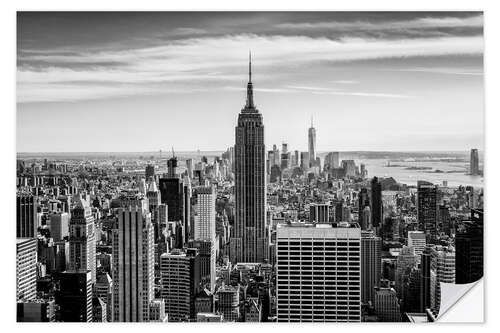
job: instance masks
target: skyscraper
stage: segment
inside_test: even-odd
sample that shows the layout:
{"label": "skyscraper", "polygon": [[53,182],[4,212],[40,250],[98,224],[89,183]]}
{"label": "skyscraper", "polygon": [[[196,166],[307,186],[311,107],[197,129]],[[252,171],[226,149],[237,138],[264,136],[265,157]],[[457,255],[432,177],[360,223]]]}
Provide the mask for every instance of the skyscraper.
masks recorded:
{"label": "skyscraper", "polygon": [[92,276],[91,271],[83,269],[63,272],[60,277],[60,286],[59,290],[56,294],[56,302],[60,308],[60,320],[64,322],[93,322],[92,309]]}
{"label": "skyscraper", "polygon": [[380,227],[382,223],[383,214],[382,191],[382,187],[380,182],[377,177],[373,177],[371,181],[371,215],[371,223],[372,227]]}
{"label": "skyscraper", "polygon": [[483,275],[483,265],[484,261],[483,246],[484,242],[483,235],[483,210],[475,209],[471,209],[471,221],[464,221],[456,233],[456,250],[455,254],[456,258],[455,262],[456,268],[456,283],[459,284],[471,283],[480,279]]}
{"label": "skyscraper", "polygon": [[81,198],[79,198],[76,203],[76,207],[72,210],[70,222],[69,239],[69,255],[68,270],[73,271],[85,271],[89,270],[91,273],[91,280],[94,284],[96,280],[96,239],[94,219],[91,209],[85,201]]}
{"label": "skyscraper", "polygon": [[300,155],[301,163],[300,161],[300,166],[302,170],[308,170],[310,165],[309,152],[301,152]]}
{"label": "skyscraper", "polygon": [[183,238],[176,243],[183,245],[187,240],[185,237],[188,227],[189,221],[186,215],[185,202],[185,187],[179,176],[176,172],[177,164],[177,157],[174,156],[167,161],[168,168],[168,172],[166,177],[159,180],[160,193],[161,197],[161,203],[168,205],[168,222],[174,222],[181,221],[183,232],[178,235]]}
{"label": "skyscraper", "polygon": [[330,205],[328,204],[320,204],[314,203],[309,205],[309,222],[314,223],[328,223],[330,219],[329,216]]}
{"label": "skyscraper", "polygon": [[185,252],[175,248],[171,253],[165,253],[161,255],[160,260],[161,292],[161,296],[165,301],[165,312],[168,313],[169,320],[174,322],[194,320],[195,316],[194,305],[195,297],[199,290],[200,278],[200,263],[198,253],[196,249],[187,249]]}
{"label": "skyscraper", "polygon": [[361,278],[360,265],[361,230],[356,223],[341,222],[332,224],[314,224],[294,223],[287,225],[282,224],[277,226],[277,255],[276,259],[277,273],[276,277],[277,317],[278,322],[359,322],[361,318]]}
{"label": "skyscraper", "polygon": [[380,237],[375,236],[374,231],[362,231],[361,234],[361,301],[364,303],[371,301],[373,304],[374,300],[375,287],[379,287],[381,276],[381,256],[382,242]]}
{"label": "skyscraper", "polygon": [[37,199],[35,196],[23,194],[18,194],[16,201],[16,238],[31,238],[36,237],[37,233]]}
{"label": "skyscraper", "polygon": [[324,165],[324,169],[327,170],[335,168],[339,168],[339,152],[329,152],[325,157]]}
{"label": "skyscraper", "polygon": [[437,201],[438,190],[437,186],[429,182],[425,181],[417,181],[417,215],[419,230],[424,231],[426,235],[435,236],[437,231],[437,212],[438,208]]}
{"label": "skyscraper", "polygon": [[140,198],[124,200],[121,207],[117,209],[118,222],[117,228],[113,230],[113,304],[114,308],[113,315],[113,321],[126,322],[136,322],[149,321],[149,304],[153,300],[154,266],[154,230],[151,220],[151,216]]}
{"label": "skyscraper", "polygon": [[408,231],[408,246],[413,247],[416,255],[421,255],[423,252],[426,246],[426,238],[424,233],[420,231]]}
{"label": "skyscraper", "polygon": [[194,239],[197,240],[215,241],[215,210],[216,194],[213,187],[202,187],[196,188],[196,195],[197,201],[196,206],[196,210],[194,218]]}
{"label": "skyscraper", "polygon": [[266,206],[265,161],[264,127],[262,116],[254,105],[253,96],[253,85],[251,79],[251,57],[249,67],[249,81],[247,85],[247,98],[246,103],[238,117],[238,124],[235,130],[235,198],[236,204],[234,233],[231,240],[230,253],[232,262],[263,262],[267,257],[267,242],[265,226]]}
{"label": "skyscraper", "polygon": [[313,120],[311,116],[311,126],[308,130],[308,150],[309,154],[310,164],[311,167],[315,165],[316,163],[316,131],[314,127],[313,126]]}
{"label": "skyscraper", "polygon": [[479,175],[479,161],[478,150],[476,149],[471,149],[470,156],[470,174],[473,175]]}
{"label": "skyscraper", "polygon": [[36,275],[37,253],[37,240],[34,238],[16,238],[16,295],[18,300],[28,300],[36,297],[36,281],[37,277]]}

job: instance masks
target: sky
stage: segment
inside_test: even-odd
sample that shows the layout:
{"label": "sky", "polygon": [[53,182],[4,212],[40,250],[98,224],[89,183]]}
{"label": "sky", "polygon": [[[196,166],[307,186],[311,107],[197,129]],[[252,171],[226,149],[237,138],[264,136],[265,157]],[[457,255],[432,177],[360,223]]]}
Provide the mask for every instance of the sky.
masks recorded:
{"label": "sky", "polygon": [[307,151],[307,131],[312,119],[317,133],[317,151],[411,151],[415,150],[460,151],[484,147],[483,16],[481,12],[134,12],[18,12],[17,24],[17,152],[106,152],[165,151],[224,150],[233,144],[237,116],[245,102],[248,77],[248,53],[252,51],[252,76],[255,104],[264,117],[266,148],[286,142],[291,150]]}

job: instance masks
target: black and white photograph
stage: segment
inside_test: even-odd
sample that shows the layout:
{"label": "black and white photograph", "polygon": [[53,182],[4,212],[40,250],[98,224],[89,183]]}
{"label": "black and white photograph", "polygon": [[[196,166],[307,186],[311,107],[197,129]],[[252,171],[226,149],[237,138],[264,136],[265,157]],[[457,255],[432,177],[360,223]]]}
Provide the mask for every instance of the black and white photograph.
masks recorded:
{"label": "black and white photograph", "polygon": [[484,267],[485,162],[484,11],[38,11],[18,10],[16,15],[15,124],[16,176],[16,323],[33,322],[256,323],[388,323],[437,323],[468,289],[483,280]]}

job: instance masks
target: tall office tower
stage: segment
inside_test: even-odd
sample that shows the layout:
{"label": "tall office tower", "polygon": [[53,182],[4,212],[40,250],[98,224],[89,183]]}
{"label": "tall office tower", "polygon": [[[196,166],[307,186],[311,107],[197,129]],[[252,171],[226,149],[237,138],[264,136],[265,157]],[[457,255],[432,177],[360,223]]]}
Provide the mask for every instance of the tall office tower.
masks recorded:
{"label": "tall office tower", "polygon": [[280,157],[280,150],[275,146],[277,145],[273,145],[273,149],[274,161],[273,165],[277,165],[279,166],[281,162]]}
{"label": "tall office tower", "polygon": [[154,165],[150,164],[147,164],[145,170],[145,174],[146,180],[149,180],[154,179],[155,173],[155,169]]}
{"label": "tall office tower", "polygon": [[194,309],[195,296],[200,291],[200,261],[197,249],[187,249],[185,252],[179,249],[174,249],[169,253],[165,253],[160,256],[161,296],[165,301],[165,312],[168,313],[169,321],[178,322],[194,320],[196,315]]}
{"label": "tall office tower", "polygon": [[309,169],[310,161],[309,156],[309,152],[301,152],[300,155],[301,163],[300,161],[300,166],[302,170],[307,170]]}
{"label": "tall office tower", "polygon": [[339,152],[329,152],[325,157],[324,165],[324,169],[327,170],[337,168],[339,168]]}
{"label": "tall office tower", "polygon": [[272,166],[274,166],[274,153],[271,149],[270,151],[268,151],[266,163],[266,172],[269,176],[270,175]]}
{"label": "tall office tower", "polygon": [[240,310],[239,297],[240,299],[239,291],[239,287],[235,286],[223,285],[217,292],[219,300],[219,312],[223,314],[223,322],[234,322],[239,320],[240,316]]}
{"label": "tall office tower", "polygon": [[353,177],[356,176],[357,170],[357,168],[354,160],[342,160],[342,169],[344,170],[345,176],[349,177]]}
{"label": "tall office tower", "polygon": [[193,179],[193,165],[193,159],[189,158],[191,159],[186,159],[186,164],[187,174],[190,179]]}
{"label": "tall office tower", "polygon": [[216,244],[214,241],[202,240],[192,240],[188,242],[188,248],[194,248],[198,249],[199,254],[200,268],[200,279],[203,286],[209,285],[206,288],[213,292],[215,288],[216,276]]}
{"label": "tall office tower", "polygon": [[293,166],[298,166],[299,164],[299,152],[300,151],[296,150],[294,152],[293,162]]}
{"label": "tall office tower", "polygon": [[435,272],[431,270],[431,259],[430,248],[426,248],[421,256],[420,265],[420,311],[418,312],[425,312],[426,310],[431,308],[431,292],[433,283],[435,280]]}
{"label": "tall office tower", "polygon": [[476,149],[471,149],[470,156],[470,174],[473,175],[479,175],[479,161],[478,150]]}
{"label": "tall office tower", "polygon": [[265,223],[266,211],[265,157],[264,128],[262,116],[256,108],[253,101],[253,85],[251,79],[251,60],[249,66],[249,81],[247,87],[247,99],[244,107],[238,117],[238,124],[235,130],[236,141],[235,146],[235,219],[230,249],[232,263],[241,262],[262,262],[268,257],[267,252],[268,247],[267,242]]}
{"label": "tall office tower", "polygon": [[363,163],[361,163],[360,166],[360,175],[363,179],[367,176],[368,172],[366,169],[366,165]]}
{"label": "tall office tower", "polygon": [[148,184],[146,194],[148,201],[148,206],[154,228],[155,242],[156,244],[161,237],[161,229],[159,223],[159,208],[158,208],[161,203],[161,192],[158,191],[155,180],[151,180]]}
{"label": "tall office tower", "polygon": [[192,191],[190,179],[189,177],[184,177],[183,184],[183,212],[184,220],[183,224],[184,230],[184,242],[186,242],[193,237],[194,232],[192,229],[192,224],[195,222],[191,220],[191,203]]}
{"label": "tall office tower", "polygon": [[143,203],[144,199],[136,198],[137,199],[124,200],[121,207],[116,212],[118,219],[117,227],[113,231],[113,307],[113,322],[136,322],[149,321],[149,305],[154,296],[154,230],[151,220],[151,215]]}
{"label": "tall office tower", "polygon": [[[168,160],[168,170],[167,177],[159,179],[159,183],[161,198],[161,203],[168,205],[168,222],[174,222],[181,221],[184,231],[181,236],[184,237],[186,230],[186,224],[189,223],[185,215],[186,211],[184,206],[185,202],[184,185],[182,181],[176,173],[177,162],[177,158],[174,156]],[[183,245],[186,239],[183,239],[178,242]]]}
{"label": "tall office tower", "polygon": [[371,226],[369,222],[369,220],[367,224],[363,219],[363,215],[365,207],[369,207],[370,205],[370,201],[368,191],[366,188],[362,188],[359,193],[358,196],[358,221],[362,230],[366,230],[371,229]]}
{"label": "tall office tower", "polygon": [[54,213],[50,215],[49,225],[50,235],[52,239],[53,237],[54,242],[58,242],[69,235],[69,214],[65,212],[57,212],[59,213]]}
{"label": "tall office tower", "polygon": [[277,271],[276,280],[277,318],[278,322],[359,322],[361,318],[361,274],[360,270],[361,262],[361,230],[356,223],[341,222],[330,224],[313,224],[295,223],[277,226],[277,254],[276,259]]}
{"label": "tall office tower", "polygon": [[437,228],[437,200],[438,190],[437,186],[429,182],[423,181],[417,181],[417,217],[419,228],[419,230],[424,231],[426,235],[432,236],[436,236]]}
{"label": "tall office tower", "polygon": [[471,209],[471,221],[463,221],[462,225],[457,229],[455,241],[456,254],[455,266],[456,264],[456,283],[459,284],[472,283],[483,277],[483,265],[484,261],[483,252],[483,246],[484,242],[483,237],[483,209]]}
{"label": "tall office tower", "polygon": [[197,199],[195,216],[194,217],[194,240],[203,240],[215,242],[215,212],[216,194],[213,186],[203,187],[196,188],[196,195]]}
{"label": "tall office tower", "polygon": [[415,250],[413,247],[403,246],[397,258],[396,264],[395,279],[396,289],[398,296],[402,297],[405,285],[408,281],[411,269],[417,265],[419,257],[415,254]]}
{"label": "tall office tower", "polygon": [[92,309],[92,276],[91,271],[87,270],[64,271],[60,276],[59,285],[60,285],[59,290],[56,295],[56,302],[59,306],[60,310],[60,320],[64,322],[93,322]]}
{"label": "tall office tower", "polygon": [[324,204],[312,203],[309,207],[309,222],[314,223],[327,223],[330,221],[329,214],[330,207],[329,204]]}
{"label": "tall office tower", "polygon": [[89,270],[91,273],[91,279],[94,284],[96,280],[96,234],[94,220],[91,209],[85,201],[81,198],[78,199],[75,207],[71,213],[69,236],[69,253],[68,270],[71,271]]}
{"label": "tall office tower", "polygon": [[290,154],[287,150],[287,144],[283,142],[282,146],[281,161],[280,166],[282,170],[289,168],[291,166],[290,162]]}
{"label": "tall office tower", "polygon": [[37,212],[37,197],[30,195],[22,194],[18,194],[16,198],[16,238],[32,238],[36,237],[37,233],[37,218],[36,220]]}
{"label": "tall office tower", "polygon": [[440,205],[438,209],[438,215],[439,227],[440,231],[444,232],[446,235],[451,236],[453,228],[453,224],[450,213],[450,207],[447,205]]}
{"label": "tall office tower", "polygon": [[95,286],[95,295],[105,302],[106,306],[106,317],[108,322],[113,322],[113,282],[109,274],[105,271],[101,271],[97,273],[97,278]]}
{"label": "tall office tower", "polygon": [[18,300],[25,300],[34,299],[36,296],[37,264],[37,239],[33,238],[16,238],[16,296]]}
{"label": "tall office tower", "polygon": [[374,302],[374,288],[380,286],[381,272],[381,253],[382,243],[381,238],[376,236],[373,231],[362,231],[361,234],[361,302],[363,303]]}
{"label": "tall office tower", "polygon": [[316,130],[313,126],[313,120],[311,116],[311,126],[308,130],[308,149],[310,161],[310,167],[315,166],[316,162]]}
{"label": "tall office tower", "polygon": [[376,313],[378,317],[378,321],[383,322],[401,322],[401,314],[400,309],[399,302],[396,291],[392,288],[382,288],[376,287],[374,294],[374,306]]}
{"label": "tall office tower", "polygon": [[436,277],[434,285],[431,290],[431,308],[438,314],[440,309],[441,292],[440,283],[448,283],[455,284],[455,250],[452,246],[448,247],[438,246],[433,246],[431,249],[431,270],[435,272],[435,277]]}
{"label": "tall office tower", "polygon": [[202,269],[202,275],[209,284],[212,292],[215,286],[216,252],[216,228],[215,209],[216,195],[214,187],[210,186],[211,187],[201,187],[196,189],[197,200],[194,227],[194,238],[196,242],[192,247],[198,248],[199,251]]}
{"label": "tall office tower", "polygon": [[371,221],[372,227],[379,228],[382,224],[383,214],[382,191],[382,187],[380,182],[377,177],[373,177],[371,181],[371,202],[370,206],[371,212]]}
{"label": "tall office tower", "polygon": [[417,255],[421,255],[426,247],[426,239],[425,234],[421,231],[408,231],[408,238],[407,242],[408,246],[413,247],[415,250],[415,254]]}
{"label": "tall office tower", "polygon": [[371,221],[371,209],[369,205],[367,207],[366,205],[361,213],[361,217],[359,218],[360,222],[359,222],[362,229],[363,230],[372,230]]}

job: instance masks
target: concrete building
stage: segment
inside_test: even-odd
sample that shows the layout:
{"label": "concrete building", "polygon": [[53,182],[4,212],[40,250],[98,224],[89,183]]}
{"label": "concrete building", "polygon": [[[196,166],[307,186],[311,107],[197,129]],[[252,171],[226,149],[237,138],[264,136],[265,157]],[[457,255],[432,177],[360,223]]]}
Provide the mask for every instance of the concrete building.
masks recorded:
{"label": "concrete building", "polygon": [[34,238],[16,238],[16,296],[17,300],[30,300],[36,298],[37,260],[37,240]]}
{"label": "concrete building", "polygon": [[52,299],[38,299],[34,299],[26,300],[19,300],[17,303],[17,322],[55,322],[55,301]]}
{"label": "concrete building", "polygon": [[60,321],[67,322],[93,322],[92,291],[92,275],[90,270],[80,270],[78,271],[67,271],[62,273],[60,277],[60,285],[58,293],[56,295],[56,303],[59,305]]}
{"label": "concrete building", "polygon": [[423,252],[426,246],[426,236],[424,232],[422,231],[408,231],[408,240],[407,242],[408,246],[413,247],[416,255],[421,255]]}
{"label": "concrete building", "polygon": [[340,222],[332,224],[315,224],[294,223],[277,226],[277,254],[276,258],[277,272],[276,280],[277,308],[277,322],[359,322],[361,318],[361,231],[358,224],[354,223]]}
{"label": "concrete building", "polygon": [[160,256],[160,270],[161,298],[165,300],[165,311],[168,315],[171,322],[182,322],[193,321],[196,319],[195,314],[195,297],[199,290],[200,286],[200,264],[199,255],[196,249],[187,249],[186,252],[178,249],[174,249],[169,253],[165,253]]}
{"label": "concrete building", "polygon": [[243,262],[264,262],[268,257],[268,240],[266,236],[266,185],[264,127],[262,115],[254,105],[253,94],[253,85],[251,75],[251,58],[249,64],[249,80],[247,86],[247,100],[238,117],[238,123],[235,129],[235,219],[230,248],[230,259],[232,263]]}
{"label": "concrete building", "polygon": [[309,207],[309,222],[314,223],[328,223],[330,220],[329,214],[330,206],[331,205],[327,204],[312,203]]}
{"label": "concrete building", "polygon": [[374,306],[376,313],[378,317],[378,321],[383,322],[401,322],[401,316],[399,302],[396,291],[392,288],[382,288],[376,287],[374,295]]}
{"label": "concrete building", "polygon": [[217,290],[219,306],[219,312],[223,314],[223,322],[235,322],[239,321],[240,317],[240,310],[239,297],[240,299],[239,287],[225,285]]}
{"label": "concrete building", "polygon": [[382,242],[380,237],[377,237],[373,231],[362,231],[361,234],[361,302],[363,303],[374,302],[375,287],[380,286],[381,272],[381,254]]}
{"label": "concrete building", "polygon": [[154,296],[154,230],[151,220],[151,215],[147,210],[142,198],[132,198],[128,200],[124,200],[121,207],[117,210],[118,226],[113,232],[113,321],[124,322],[138,322],[149,321],[149,306]]}
{"label": "concrete building", "polygon": [[78,198],[75,208],[71,211],[71,218],[69,228],[69,260],[67,266],[70,271],[90,270],[91,274],[92,283],[96,282],[96,235],[94,219],[91,209],[85,200]]}
{"label": "concrete building", "polygon": [[69,214],[65,212],[59,212],[57,213],[50,214],[49,227],[51,239],[52,237],[55,243],[56,242],[60,241],[65,237],[69,236]]}

